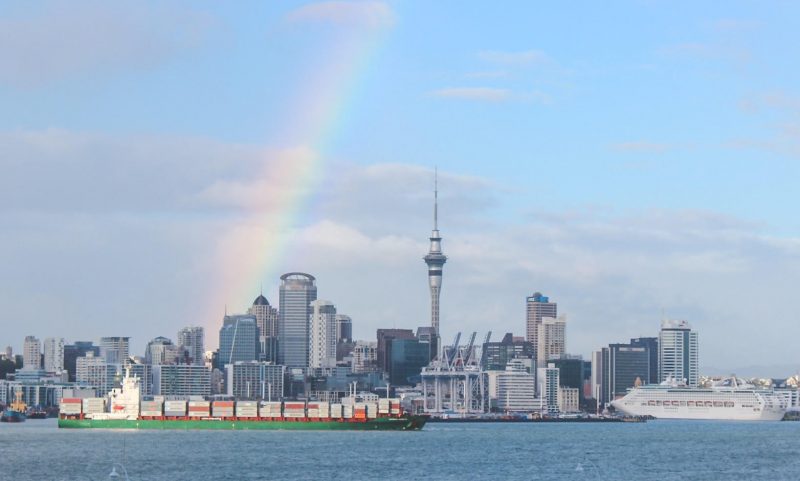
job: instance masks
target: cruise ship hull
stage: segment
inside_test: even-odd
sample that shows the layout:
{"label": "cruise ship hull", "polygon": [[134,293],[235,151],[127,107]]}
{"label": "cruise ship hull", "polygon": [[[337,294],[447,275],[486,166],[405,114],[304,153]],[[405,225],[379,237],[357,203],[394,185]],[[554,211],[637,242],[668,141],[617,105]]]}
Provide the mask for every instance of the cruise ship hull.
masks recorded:
{"label": "cruise ship hull", "polygon": [[59,418],[58,423],[59,428],[90,428],[123,429],[188,430],[366,430],[370,431],[381,430],[420,430],[426,423],[428,417],[411,415],[397,418],[378,418],[363,420],[255,420],[192,419],[188,420],[176,419],[82,419]]}
{"label": "cruise ship hull", "polygon": [[633,416],[652,416],[658,419],[681,419],[704,420],[725,420],[748,421],[780,421],[785,415],[785,410],[766,410],[757,412],[742,410],[738,410],[735,412],[721,412],[712,408],[697,408],[679,407],[675,408],[653,407],[639,407],[637,408],[625,407],[615,401],[611,403],[618,411],[626,415]]}

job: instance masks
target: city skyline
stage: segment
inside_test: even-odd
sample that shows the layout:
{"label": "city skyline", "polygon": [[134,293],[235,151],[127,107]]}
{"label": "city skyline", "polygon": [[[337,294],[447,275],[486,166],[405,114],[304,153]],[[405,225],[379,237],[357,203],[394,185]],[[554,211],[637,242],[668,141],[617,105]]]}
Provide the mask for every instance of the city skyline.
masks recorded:
{"label": "city skyline", "polygon": [[[549,6],[513,5],[503,11],[469,10],[456,3],[354,3],[332,15],[327,2],[236,6],[186,3],[169,10],[153,4],[74,5],[45,2],[40,8],[14,2],[0,16],[10,34],[0,46],[0,99],[7,113],[0,121],[0,207],[0,302],[7,343],[20,353],[25,335],[75,340],[130,335],[135,353],[156,335],[168,336],[187,325],[204,326],[211,346],[225,305],[244,314],[263,281],[267,299],[278,300],[278,275],[297,270],[315,274],[323,294],[354,319],[354,338],[367,340],[377,328],[428,325],[431,298],[419,260],[429,248],[431,179],[438,164],[442,229],[447,235],[447,285],[441,296],[442,341],[461,331],[524,333],[524,298],[539,290],[557,299],[568,319],[569,351],[587,356],[599,346],[654,334],[661,317],[687,319],[703,336],[702,368],[735,369],[760,364],[777,374],[799,364],[791,341],[799,332],[790,288],[800,280],[800,227],[790,212],[797,173],[797,69],[776,52],[798,35],[791,22],[799,7],[785,3],[768,10],[733,1],[724,14],[710,6],[675,7],[657,2],[628,2],[615,6],[588,5],[582,18]],[[197,30],[169,32],[186,17]],[[45,298],[53,308],[47,317],[35,312]],[[85,26],[97,23],[111,26],[101,33]],[[31,32],[51,32],[31,41]]]}

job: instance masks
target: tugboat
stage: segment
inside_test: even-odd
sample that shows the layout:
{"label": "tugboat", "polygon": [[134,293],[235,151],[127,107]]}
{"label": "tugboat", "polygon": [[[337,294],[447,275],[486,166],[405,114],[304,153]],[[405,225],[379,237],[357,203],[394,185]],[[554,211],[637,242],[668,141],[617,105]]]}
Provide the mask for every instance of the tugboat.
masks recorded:
{"label": "tugboat", "polygon": [[48,412],[43,409],[37,408],[33,408],[27,412],[27,419],[46,419],[48,416]]}
{"label": "tugboat", "polygon": [[22,400],[22,392],[18,391],[15,394],[15,400],[0,416],[0,422],[22,422],[26,420],[26,412],[27,406]]}

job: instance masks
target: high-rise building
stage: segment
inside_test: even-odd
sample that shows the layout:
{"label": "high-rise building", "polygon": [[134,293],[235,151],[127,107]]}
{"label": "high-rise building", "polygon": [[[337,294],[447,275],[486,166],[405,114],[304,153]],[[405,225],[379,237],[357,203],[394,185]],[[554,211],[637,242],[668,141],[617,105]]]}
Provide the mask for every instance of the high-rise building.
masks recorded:
{"label": "high-rise building", "polygon": [[226,365],[226,394],[241,399],[279,400],[282,398],[285,372],[285,366],[256,361],[238,362]]}
{"label": "high-rise building", "polygon": [[659,337],[659,378],[661,382],[665,381],[668,377],[680,381],[685,381],[689,387],[697,387],[699,379],[699,371],[698,360],[699,356],[698,335],[696,331],[692,331],[688,322],[681,320],[663,320]]}
{"label": "high-rise building", "polygon": [[[538,351],[538,333],[539,325],[544,317],[551,318],[557,318],[557,303],[550,302],[548,297],[543,295],[539,292],[535,292],[533,295],[526,298],[526,336],[528,341],[532,343],[534,350]],[[535,353],[534,358],[538,359],[538,353]]]}
{"label": "high-rise building", "polygon": [[334,367],[336,363],[337,329],[336,309],[333,303],[329,301],[317,299],[311,302],[312,314],[311,312],[309,331],[309,367],[313,368]]}
{"label": "high-rise building", "polygon": [[268,301],[261,293],[255,300],[252,305],[248,310],[248,314],[255,315],[259,333],[259,349],[260,359],[266,361],[276,363],[278,355],[278,310],[270,305]]}
{"label": "high-rise building", "polygon": [[633,338],[630,342],[631,346],[636,346],[648,348],[649,358],[649,383],[659,383],[659,346],[657,337],[640,337],[638,338]]}
{"label": "high-rise building", "polygon": [[503,372],[497,373],[496,378],[496,404],[498,409],[508,412],[519,411],[533,411],[538,405],[536,394],[535,374],[530,372],[525,363],[526,359],[511,359],[504,368]]}
{"label": "high-rise building", "polygon": [[64,368],[68,373],[68,378],[70,382],[76,382],[76,378],[77,358],[86,356],[90,351],[94,357],[100,357],[100,350],[99,346],[94,346],[93,342],[89,341],[77,341],[72,344],[64,346]]}
{"label": "high-rise building", "polygon": [[157,365],[152,367],[153,391],[153,395],[170,396],[207,396],[211,394],[211,371],[204,366],[194,365]]}
{"label": "high-rise building", "polygon": [[560,358],[565,352],[565,337],[566,319],[563,315],[556,318],[544,317],[538,322],[537,341],[537,366],[544,366],[552,359]]}
{"label": "high-rise building", "polygon": [[34,336],[26,336],[24,340],[23,351],[23,369],[30,370],[37,370],[41,369],[41,344],[39,339]]}
{"label": "high-rise building", "polygon": [[290,367],[307,367],[309,363],[309,324],[311,313],[311,302],[317,299],[317,290],[314,276],[305,273],[293,272],[281,276],[278,334],[278,363]]}
{"label": "high-rise building", "polygon": [[234,363],[238,361],[253,361],[258,360],[258,330],[255,316],[248,314],[240,314],[236,315],[227,315],[224,317],[223,324],[219,332],[219,353],[218,362],[221,370],[225,365]]}
{"label": "high-rise building", "polygon": [[64,369],[64,352],[65,342],[63,338],[55,338],[49,337],[44,340],[44,370],[49,373],[61,373]]}
{"label": "high-rise building", "polygon": [[544,367],[538,368],[537,373],[538,391],[539,395],[546,404],[548,413],[552,415],[558,414],[558,392],[560,384],[559,373],[559,369],[555,367],[551,362]]}
{"label": "high-rise building", "polygon": [[578,390],[579,401],[583,401],[584,373],[584,360],[579,356],[572,356],[564,355],[557,359],[552,359],[547,362],[552,364],[559,369],[559,377],[560,387],[565,388],[570,388]]}
{"label": "high-rise building", "polygon": [[154,365],[177,364],[181,362],[185,352],[183,348],[174,344],[170,339],[163,337],[157,337],[150,341],[146,347],[145,356],[145,360],[146,364]]}
{"label": "high-rise building", "polygon": [[514,359],[532,359],[534,354],[534,350],[531,343],[519,337],[514,337],[512,333],[506,333],[502,340],[498,342],[488,342],[483,344],[481,365],[483,370],[497,370],[501,371],[505,370],[508,363]]}
{"label": "high-rise building", "polygon": [[377,370],[377,342],[373,341],[356,341],[351,354],[352,358],[352,371],[355,373],[372,372]]}
{"label": "high-rise building", "polygon": [[416,339],[414,332],[410,329],[377,329],[377,348],[376,352],[378,367],[384,372],[389,372],[390,362],[388,354],[388,344],[391,340],[398,339]]}
{"label": "high-rise building", "polygon": [[601,350],[592,352],[591,369],[591,396],[597,403],[597,407],[600,408],[600,401],[602,398],[603,375],[604,371],[603,360],[603,351]]}
{"label": "high-rise building", "polygon": [[110,364],[123,364],[129,360],[129,347],[130,337],[101,337],[100,344],[100,355]]}
{"label": "high-rise building", "polygon": [[430,241],[429,253],[423,258],[428,267],[428,276],[431,299],[431,326],[439,336],[441,335],[440,328],[440,294],[442,282],[443,265],[447,262],[447,258],[443,253],[441,247],[441,236],[438,227],[438,176],[435,176],[434,201],[434,223]]}
{"label": "high-rise building", "polygon": [[429,356],[429,345],[415,338],[411,339],[396,339],[389,340],[386,344],[388,367],[387,371],[389,382],[394,385],[413,385],[416,383],[411,379],[419,376],[423,367],[428,365],[430,361]]}
{"label": "high-rise building", "polygon": [[336,314],[336,336],[338,342],[351,342],[353,338],[352,335],[352,320],[350,316],[342,314]]}
{"label": "high-rise building", "polygon": [[177,345],[183,349],[185,354],[188,358],[188,364],[203,366],[205,363],[204,338],[204,331],[203,327],[191,326],[187,326],[178,331],[177,340]]}
{"label": "high-rise building", "polygon": [[649,376],[650,370],[650,355],[647,347],[639,345],[618,343],[620,344],[611,344],[607,347],[602,349],[602,358],[600,362],[602,369],[600,391],[598,401],[601,405],[625,395],[628,389],[634,387],[637,381],[646,384],[650,382]]}

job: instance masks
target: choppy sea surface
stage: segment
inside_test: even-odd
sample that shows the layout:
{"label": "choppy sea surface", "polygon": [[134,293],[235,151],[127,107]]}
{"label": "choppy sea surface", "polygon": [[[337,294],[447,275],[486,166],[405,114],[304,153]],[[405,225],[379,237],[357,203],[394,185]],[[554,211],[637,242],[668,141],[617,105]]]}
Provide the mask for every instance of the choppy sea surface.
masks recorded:
{"label": "choppy sea surface", "polygon": [[228,480],[379,480],[467,480],[484,479],[507,480],[800,480],[800,422],[653,421],[639,424],[630,423],[454,424],[428,424],[422,432],[156,431],[58,430],[54,419],[30,420],[20,424],[0,424],[0,480],[18,481],[126,479],[108,477],[115,463],[123,464],[131,481]]}

